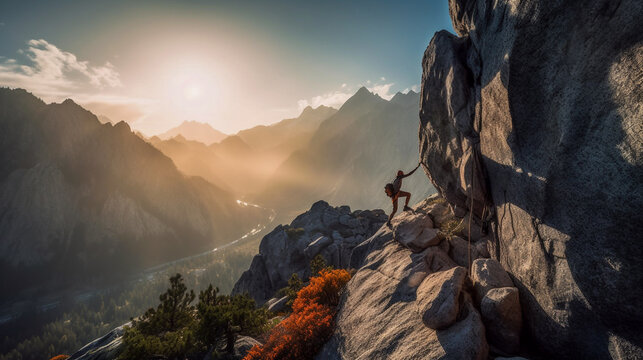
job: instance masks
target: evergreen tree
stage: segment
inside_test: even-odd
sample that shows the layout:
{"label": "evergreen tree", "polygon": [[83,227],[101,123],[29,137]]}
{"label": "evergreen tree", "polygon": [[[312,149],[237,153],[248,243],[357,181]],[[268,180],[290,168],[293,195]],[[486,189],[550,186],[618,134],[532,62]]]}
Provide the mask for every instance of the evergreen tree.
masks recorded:
{"label": "evergreen tree", "polygon": [[132,320],[133,324],[139,328],[144,334],[156,334],[167,331],[174,331],[182,327],[188,326],[193,319],[193,312],[194,308],[191,304],[195,297],[195,293],[191,290],[188,292],[181,275],[178,273],[170,278],[170,288],[164,293],[159,296],[160,303],[156,309],[152,308],[148,309],[138,320]]}
{"label": "evergreen tree", "polygon": [[236,336],[241,333],[252,336],[260,334],[264,331],[268,318],[265,309],[256,309],[254,300],[245,295],[237,295],[233,296],[223,295],[217,295],[218,289],[211,287],[200,293],[197,308],[200,321],[198,328],[198,333],[201,341],[207,344],[214,344],[220,339],[224,339],[226,346],[225,350],[229,353],[233,353]]}
{"label": "evergreen tree", "polygon": [[319,276],[322,270],[333,270],[333,266],[329,266],[324,258],[321,254],[318,254],[311,260],[310,265],[311,275],[309,276],[314,277]]}
{"label": "evergreen tree", "polygon": [[150,308],[138,319],[132,319],[132,325],[125,333],[123,338],[124,348],[119,357],[121,359],[147,359],[155,356],[162,355],[170,359],[183,359],[189,354],[198,350],[195,343],[193,334],[194,314],[194,308],[191,304],[195,297],[193,290],[188,291],[180,274],[170,277],[170,288],[164,293],[159,296],[160,303],[156,309]]}
{"label": "evergreen tree", "polygon": [[278,294],[281,296],[287,296],[288,300],[285,305],[291,310],[293,303],[297,296],[298,291],[304,286],[303,282],[296,273],[293,273],[288,281],[288,285],[280,290],[279,290]]}

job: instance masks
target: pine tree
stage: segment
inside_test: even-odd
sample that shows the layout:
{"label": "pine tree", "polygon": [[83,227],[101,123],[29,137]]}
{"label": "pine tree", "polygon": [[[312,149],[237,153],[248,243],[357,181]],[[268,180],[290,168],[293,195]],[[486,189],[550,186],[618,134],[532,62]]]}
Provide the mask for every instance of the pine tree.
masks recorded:
{"label": "pine tree", "polygon": [[237,295],[233,296],[223,295],[217,295],[218,289],[211,286],[206,290],[201,292],[199,296],[199,302],[197,306],[200,321],[198,329],[200,340],[207,344],[213,344],[221,338],[225,339],[226,346],[225,350],[229,353],[233,353],[236,337],[239,333],[243,333],[247,335],[256,335],[261,333],[265,328],[267,321],[267,315],[265,310],[261,309],[256,309],[254,300],[244,295]]}
{"label": "pine tree", "polygon": [[321,254],[317,254],[311,261],[310,263],[311,275],[309,276],[313,277],[318,276],[321,272],[323,270],[332,270],[334,266],[329,266],[324,258]]}
{"label": "pine tree", "polygon": [[133,324],[139,328],[143,334],[156,334],[167,331],[174,331],[189,324],[193,319],[193,312],[194,308],[191,304],[195,297],[195,293],[191,290],[188,292],[181,275],[178,273],[170,278],[170,288],[164,293],[159,296],[160,303],[156,309],[152,308],[148,309],[138,320],[133,320]]}

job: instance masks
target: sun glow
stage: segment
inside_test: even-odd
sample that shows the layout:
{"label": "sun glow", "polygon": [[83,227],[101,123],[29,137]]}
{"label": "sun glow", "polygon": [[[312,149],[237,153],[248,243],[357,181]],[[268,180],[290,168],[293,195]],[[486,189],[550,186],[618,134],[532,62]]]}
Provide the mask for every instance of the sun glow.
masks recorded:
{"label": "sun glow", "polygon": [[165,102],[164,107],[168,110],[164,115],[183,121],[187,120],[203,122],[210,122],[217,118],[217,108],[220,102],[218,89],[220,85],[218,77],[215,72],[217,68],[212,64],[192,59],[183,61],[175,61],[167,64],[165,74],[167,74]]}
{"label": "sun glow", "polygon": [[183,92],[185,99],[190,100],[195,100],[199,98],[201,94],[201,86],[196,83],[192,83],[185,86]]}

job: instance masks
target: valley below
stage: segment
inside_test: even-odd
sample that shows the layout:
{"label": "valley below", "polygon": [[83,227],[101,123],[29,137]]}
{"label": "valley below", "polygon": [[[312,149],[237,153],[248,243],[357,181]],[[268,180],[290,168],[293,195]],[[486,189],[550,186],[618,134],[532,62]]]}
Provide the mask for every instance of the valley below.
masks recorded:
{"label": "valley below", "polygon": [[[49,346],[55,346],[57,351],[71,353],[93,339],[141,314],[156,303],[159,294],[166,288],[168,279],[178,272],[193,289],[202,289],[211,284],[218,287],[223,293],[228,293],[241,274],[250,264],[252,257],[256,252],[261,238],[273,227],[278,214],[275,210],[238,200],[241,206],[258,208],[264,211],[267,215],[263,220],[243,235],[207,251],[170,261],[141,271],[114,282],[105,283],[99,286],[87,286],[34,296],[38,289],[27,290],[21,297],[4,303],[0,312],[0,359],[13,359],[18,352],[13,353],[17,348],[24,358],[31,358],[48,351]],[[75,330],[83,328],[83,332]]]}

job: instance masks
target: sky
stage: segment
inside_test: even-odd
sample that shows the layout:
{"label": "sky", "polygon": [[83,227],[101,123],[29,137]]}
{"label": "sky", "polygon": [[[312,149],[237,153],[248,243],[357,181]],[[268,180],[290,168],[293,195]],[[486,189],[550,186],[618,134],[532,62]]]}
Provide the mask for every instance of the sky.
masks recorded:
{"label": "sky", "polygon": [[417,90],[420,82],[422,56],[434,32],[444,29],[452,31],[447,0],[397,1],[299,1],[291,0],[255,1],[190,1],[120,1],[55,1],[3,0],[0,4],[0,86],[25,88],[47,102],[60,102],[69,97],[96,114],[109,117],[113,121],[127,121],[132,128],[148,135],[161,133],[187,120],[205,122],[228,134],[260,124],[267,124],[296,116],[307,106],[327,105],[337,108],[363,85],[386,99],[401,91]]}

